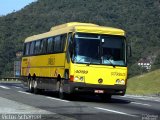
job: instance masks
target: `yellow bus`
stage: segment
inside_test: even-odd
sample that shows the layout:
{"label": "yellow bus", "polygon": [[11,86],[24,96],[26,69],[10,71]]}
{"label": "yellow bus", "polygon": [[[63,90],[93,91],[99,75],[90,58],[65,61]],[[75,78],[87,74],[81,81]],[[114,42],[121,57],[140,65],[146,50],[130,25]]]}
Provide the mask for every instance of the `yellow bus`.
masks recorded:
{"label": "yellow bus", "polygon": [[36,93],[42,90],[50,90],[57,91],[62,99],[64,94],[64,93],[71,94],[73,93],[78,94],[82,93],[87,94],[94,94],[99,96],[104,99],[110,99],[112,95],[124,95],[126,90],[127,76],[127,42],[125,38],[125,31],[121,29],[114,28],[96,25],[97,24],[87,23],[72,22],[64,24],[58,26],[52,27],[49,32],[44,33],[32,36],[25,39],[24,45],[24,49],[21,66],[21,73],[23,84],[27,86],[31,92],[35,92]]}

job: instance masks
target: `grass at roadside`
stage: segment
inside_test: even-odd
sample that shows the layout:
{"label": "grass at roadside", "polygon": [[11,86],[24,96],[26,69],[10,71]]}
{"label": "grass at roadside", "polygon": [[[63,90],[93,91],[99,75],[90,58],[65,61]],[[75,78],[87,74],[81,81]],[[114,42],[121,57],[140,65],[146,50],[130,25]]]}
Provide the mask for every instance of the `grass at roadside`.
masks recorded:
{"label": "grass at roadside", "polygon": [[128,81],[127,90],[127,94],[142,95],[151,95],[160,94],[160,69],[158,70],[156,70],[149,73],[134,77],[129,79]]}

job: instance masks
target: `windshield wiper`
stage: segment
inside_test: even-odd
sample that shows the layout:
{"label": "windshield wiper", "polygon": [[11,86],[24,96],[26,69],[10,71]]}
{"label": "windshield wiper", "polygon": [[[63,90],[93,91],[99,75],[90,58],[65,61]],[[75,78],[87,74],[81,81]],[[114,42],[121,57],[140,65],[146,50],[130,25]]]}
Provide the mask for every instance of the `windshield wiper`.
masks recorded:
{"label": "windshield wiper", "polygon": [[89,66],[91,64],[92,58],[90,58],[89,63],[86,64],[86,66]]}
{"label": "windshield wiper", "polygon": [[107,59],[111,65],[115,68],[115,66],[111,61],[110,59]]}
{"label": "windshield wiper", "polygon": [[[106,60],[111,64],[109,65],[112,65],[115,69],[115,66],[112,62],[110,58],[112,57],[108,57],[108,59],[105,59]],[[104,59],[104,57],[101,57],[102,61],[104,61]]]}

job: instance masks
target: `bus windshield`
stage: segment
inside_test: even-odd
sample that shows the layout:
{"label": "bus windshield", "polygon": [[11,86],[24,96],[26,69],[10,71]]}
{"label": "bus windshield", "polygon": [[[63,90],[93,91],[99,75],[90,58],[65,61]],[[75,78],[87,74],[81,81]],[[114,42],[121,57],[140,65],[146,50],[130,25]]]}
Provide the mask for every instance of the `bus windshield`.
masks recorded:
{"label": "bus windshield", "polygon": [[104,65],[121,66],[126,66],[126,61],[125,42],[125,38],[120,36],[103,35],[93,34],[80,33],[76,33],[75,35],[74,42],[74,53],[72,57],[73,57],[72,61],[76,63],[89,64],[100,64]]}

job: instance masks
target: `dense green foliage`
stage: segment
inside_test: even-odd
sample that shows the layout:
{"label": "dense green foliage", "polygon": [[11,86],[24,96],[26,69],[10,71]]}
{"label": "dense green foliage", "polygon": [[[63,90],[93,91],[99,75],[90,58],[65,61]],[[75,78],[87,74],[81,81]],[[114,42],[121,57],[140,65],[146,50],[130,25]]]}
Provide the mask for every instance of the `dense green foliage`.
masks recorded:
{"label": "dense green foliage", "polygon": [[154,62],[152,69],[153,70],[160,68],[160,54],[159,52]]}
{"label": "dense green foliage", "polygon": [[[15,12],[6,16],[1,16],[0,19],[0,75],[11,74],[13,70],[13,66],[12,64],[15,59],[15,53],[22,50],[23,46],[23,42],[26,37],[32,35],[44,32],[49,31],[51,27],[60,24],[73,21],[84,22],[88,22],[95,23],[101,25],[122,28],[127,32],[127,38],[130,43],[131,41],[133,56],[129,60],[131,69],[136,71],[137,66],[134,69],[135,63],[141,58],[156,54],[160,47],[160,20],[159,22],[160,14],[160,5],[159,0],[140,0],[136,1],[132,0],[75,0],[39,0],[27,6],[23,9],[21,11]],[[132,74],[132,72],[129,73]]]}

